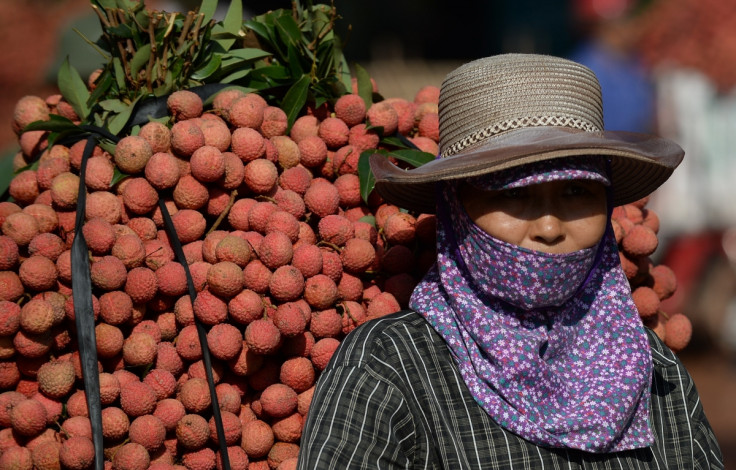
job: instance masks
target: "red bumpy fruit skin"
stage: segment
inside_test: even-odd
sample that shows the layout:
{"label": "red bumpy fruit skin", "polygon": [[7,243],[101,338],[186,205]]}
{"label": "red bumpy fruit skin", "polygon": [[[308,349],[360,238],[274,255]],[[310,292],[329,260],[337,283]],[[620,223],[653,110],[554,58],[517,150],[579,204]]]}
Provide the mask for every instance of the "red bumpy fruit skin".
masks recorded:
{"label": "red bumpy fruit skin", "polygon": [[83,470],[90,467],[94,461],[94,445],[88,437],[76,436],[70,438],[63,442],[59,450],[59,461],[63,468],[74,470]]}

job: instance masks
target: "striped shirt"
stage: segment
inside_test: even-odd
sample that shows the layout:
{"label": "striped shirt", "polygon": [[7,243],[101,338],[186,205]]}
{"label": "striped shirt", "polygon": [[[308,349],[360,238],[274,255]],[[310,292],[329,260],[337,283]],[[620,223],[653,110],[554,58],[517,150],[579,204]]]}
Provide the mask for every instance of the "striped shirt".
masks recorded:
{"label": "striped shirt", "polygon": [[443,340],[422,317],[413,312],[404,311],[366,323],[345,338],[319,379],[301,440],[298,469],[479,469],[483,468],[504,469],[723,469],[722,456],[714,435],[705,415],[692,379],[678,358],[648,329],[654,367],[652,388],[651,421],[656,441],[651,447],[607,454],[594,454],[576,450],[546,448],[535,445],[503,429],[476,403],[466,386]]}

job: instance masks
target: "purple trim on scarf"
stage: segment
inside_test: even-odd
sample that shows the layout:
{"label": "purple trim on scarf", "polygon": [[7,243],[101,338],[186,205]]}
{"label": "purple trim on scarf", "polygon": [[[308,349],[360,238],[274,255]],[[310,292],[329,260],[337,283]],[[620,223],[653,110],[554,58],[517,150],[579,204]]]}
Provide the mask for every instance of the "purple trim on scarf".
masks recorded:
{"label": "purple trim on scarf", "polygon": [[[423,316],[445,340],[472,395],[491,417],[503,427],[538,445],[579,449],[592,452],[610,452],[649,446],[653,440],[648,420],[652,368],[648,342],[631,297],[628,283],[621,267],[610,223],[591,263],[590,255],[579,252],[558,256],[526,250],[513,253],[514,258],[505,258],[506,246],[484,232],[471,229],[472,223],[457,199],[452,185],[445,185],[442,202],[438,207],[438,261],[413,292],[410,306]],[[590,269],[578,278],[580,283],[560,305],[541,308],[520,308],[493,295],[511,295],[518,301],[515,290],[505,290],[509,283],[520,291],[522,300],[531,304],[548,278],[554,281],[554,273],[570,259],[573,264],[585,262]],[[525,268],[542,274],[537,282],[530,282],[529,277],[516,275]],[[552,269],[550,277],[543,276],[546,269]]]}

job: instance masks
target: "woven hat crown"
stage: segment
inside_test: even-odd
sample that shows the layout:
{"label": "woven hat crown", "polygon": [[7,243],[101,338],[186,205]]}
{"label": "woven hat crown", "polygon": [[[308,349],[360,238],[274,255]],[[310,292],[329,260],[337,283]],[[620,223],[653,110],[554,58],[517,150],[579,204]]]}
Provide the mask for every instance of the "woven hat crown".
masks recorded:
{"label": "woven hat crown", "polygon": [[600,85],[594,73],[583,65],[559,57],[525,54],[503,54],[473,61],[462,66],[447,75],[442,85],[439,101],[440,151],[442,157],[447,157],[476,146],[486,140],[506,131],[526,127],[549,126],[560,126],[595,132],[603,130],[603,114]]}

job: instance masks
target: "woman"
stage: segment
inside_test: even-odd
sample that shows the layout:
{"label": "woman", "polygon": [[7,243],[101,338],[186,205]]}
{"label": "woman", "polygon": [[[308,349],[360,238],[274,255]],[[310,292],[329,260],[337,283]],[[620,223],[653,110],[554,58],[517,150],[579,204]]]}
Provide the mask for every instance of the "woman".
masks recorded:
{"label": "woman", "polygon": [[345,339],[317,384],[301,443],[300,468],[609,468],[723,468],[720,452],[691,379],[677,358],[653,333],[642,326],[620,263],[610,220],[612,207],[638,200],[663,184],[684,156],[681,148],[669,141],[648,135],[603,131],[600,90],[593,72],[577,63],[546,56],[511,54],[477,60],[452,71],[443,82],[440,98],[440,159],[408,172],[374,156],[371,162],[378,192],[388,201],[418,212],[437,212],[437,262],[413,292],[409,310],[366,323]]}

